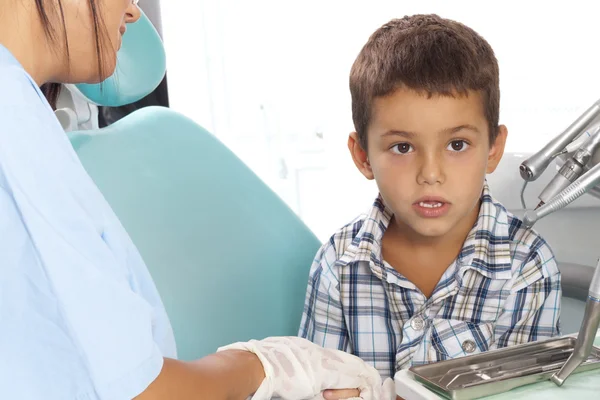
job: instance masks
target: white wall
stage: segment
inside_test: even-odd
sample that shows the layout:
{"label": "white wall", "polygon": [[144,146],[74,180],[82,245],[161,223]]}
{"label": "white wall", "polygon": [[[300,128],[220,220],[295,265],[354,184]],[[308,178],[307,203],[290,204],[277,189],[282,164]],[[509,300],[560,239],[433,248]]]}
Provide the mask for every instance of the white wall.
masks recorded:
{"label": "white wall", "polygon": [[[466,23],[485,37],[495,50],[501,70],[501,122],[509,126],[508,152],[534,152],[568,125],[600,96],[599,62],[598,5],[590,1],[570,1],[550,5],[543,1],[498,2],[466,1],[373,1],[309,0],[295,2],[280,0],[170,0],[163,2],[163,27],[168,59],[169,84],[172,107],[191,117],[216,134],[276,190],[322,239],[370,205],[376,193],[373,185],[365,181],[352,164],[346,148],[346,136],[352,129],[348,83],[348,75],[352,62],[370,34],[389,19],[407,14],[431,12]],[[503,174],[519,188],[518,170],[507,169]]]}

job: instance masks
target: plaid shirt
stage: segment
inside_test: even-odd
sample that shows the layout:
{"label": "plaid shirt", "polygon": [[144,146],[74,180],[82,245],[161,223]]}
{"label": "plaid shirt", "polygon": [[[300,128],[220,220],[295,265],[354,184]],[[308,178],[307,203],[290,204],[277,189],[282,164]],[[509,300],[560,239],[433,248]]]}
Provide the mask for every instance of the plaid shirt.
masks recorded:
{"label": "plaid shirt", "polygon": [[299,335],[325,347],[339,349],[355,354],[375,367],[384,378],[392,376],[399,370],[411,366],[474,354],[497,348],[559,336],[559,319],[561,299],[561,281],[554,255],[545,241],[535,231],[522,227],[522,222],[491,197],[486,182],[482,195],[482,203],[477,223],[467,237],[459,256],[444,273],[430,298],[426,298],[418,288],[381,259],[381,240],[392,215],[379,196],[368,214],[343,227],[320,249],[311,268],[305,305]]}

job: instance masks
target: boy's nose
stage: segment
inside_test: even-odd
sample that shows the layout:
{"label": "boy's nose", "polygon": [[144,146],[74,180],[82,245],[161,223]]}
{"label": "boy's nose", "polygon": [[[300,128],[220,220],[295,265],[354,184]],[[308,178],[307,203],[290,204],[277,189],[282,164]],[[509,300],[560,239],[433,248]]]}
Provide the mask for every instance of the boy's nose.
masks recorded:
{"label": "boy's nose", "polygon": [[439,155],[431,154],[423,157],[417,178],[417,183],[421,185],[432,185],[439,184],[443,183],[445,179],[443,169],[440,162]]}

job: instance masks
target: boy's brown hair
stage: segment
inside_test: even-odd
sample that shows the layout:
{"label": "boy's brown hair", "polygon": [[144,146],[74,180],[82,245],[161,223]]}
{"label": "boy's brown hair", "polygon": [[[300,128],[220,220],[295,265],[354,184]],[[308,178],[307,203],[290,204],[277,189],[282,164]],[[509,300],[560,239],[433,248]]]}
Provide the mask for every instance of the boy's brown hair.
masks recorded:
{"label": "boy's brown hair", "polygon": [[472,29],[460,23],[432,15],[414,15],[392,20],[373,33],[359,54],[352,67],[350,75],[350,88],[352,100],[352,114],[360,145],[367,150],[367,132],[372,113],[372,105],[375,98],[389,95],[400,86],[425,93],[430,97],[435,94],[447,96],[466,95],[468,90],[482,93],[484,112],[488,122],[490,144],[494,143],[497,135],[499,115],[499,70],[496,58],[490,44]]}

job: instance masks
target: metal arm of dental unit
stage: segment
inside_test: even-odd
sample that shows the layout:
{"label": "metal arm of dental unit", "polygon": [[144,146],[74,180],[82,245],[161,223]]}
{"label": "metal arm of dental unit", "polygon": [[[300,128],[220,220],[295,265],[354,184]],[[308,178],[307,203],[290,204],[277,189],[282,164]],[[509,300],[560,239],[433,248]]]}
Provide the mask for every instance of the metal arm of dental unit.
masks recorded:
{"label": "metal arm of dental unit", "polygon": [[[526,211],[523,223],[527,226],[533,226],[536,221],[565,207],[583,195],[589,193],[600,198],[600,163],[590,165],[596,151],[600,151],[600,127],[591,131],[583,132],[600,114],[600,99],[561,134],[551,141],[540,151],[521,164],[520,169],[521,175],[525,181],[532,181],[538,178],[548,166],[554,158],[561,154],[574,153],[571,157],[566,160],[559,171],[542,192],[539,197],[541,201],[536,209]],[[591,352],[598,328],[600,324],[600,259],[589,287],[584,316],[578,335],[573,353],[558,372],[553,375],[551,380],[560,387],[579,365],[587,359]]]}

